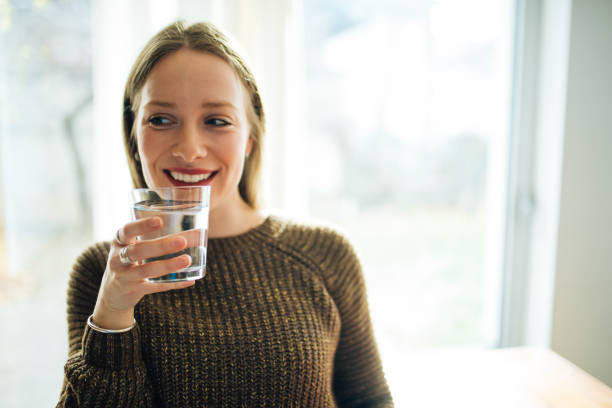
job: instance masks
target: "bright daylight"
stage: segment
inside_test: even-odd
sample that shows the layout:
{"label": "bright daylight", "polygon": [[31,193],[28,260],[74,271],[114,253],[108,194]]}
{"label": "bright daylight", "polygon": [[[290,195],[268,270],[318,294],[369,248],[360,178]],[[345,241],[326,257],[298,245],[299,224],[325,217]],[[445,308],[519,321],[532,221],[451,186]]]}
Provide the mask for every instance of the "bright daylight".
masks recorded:
{"label": "bright daylight", "polygon": [[609,323],[612,260],[609,246],[612,200],[609,133],[612,3],[594,0],[264,0],[242,1],[202,0],[0,0],[0,376],[0,407],[246,406],[347,407],[612,407],[611,331]]}

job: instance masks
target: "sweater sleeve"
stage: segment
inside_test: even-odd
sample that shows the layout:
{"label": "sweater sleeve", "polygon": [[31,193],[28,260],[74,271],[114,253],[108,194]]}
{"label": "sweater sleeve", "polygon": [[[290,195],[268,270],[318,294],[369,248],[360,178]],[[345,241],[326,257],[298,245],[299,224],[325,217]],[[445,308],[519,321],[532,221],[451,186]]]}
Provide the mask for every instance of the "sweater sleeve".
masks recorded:
{"label": "sweater sleeve", "polygon": [[383,373],[382,365],[374,336],[367,299],[366,288],[361,265],[350,243],[342,236],[332,233],[331,242],[323,261],[326,284],[335,302],[341,316],[341,329],[340,338],[335,357],[333,384],[335,396],[340,407],[393,407],[393,401]]}
{"label": "sweater sleeve", "polygon": [[146,376],[146,369],[142,358],[140,342],[140,331],[138,325],[128,332],[113,334],[100,333],[87,326],[86,320],[93,312],[109,252],[109,243],[99,243],[86,250],[77,260],[70,276],[67,294],[67,311],[69,350],[61,394],[57,407],[153,407],[152,394]]}

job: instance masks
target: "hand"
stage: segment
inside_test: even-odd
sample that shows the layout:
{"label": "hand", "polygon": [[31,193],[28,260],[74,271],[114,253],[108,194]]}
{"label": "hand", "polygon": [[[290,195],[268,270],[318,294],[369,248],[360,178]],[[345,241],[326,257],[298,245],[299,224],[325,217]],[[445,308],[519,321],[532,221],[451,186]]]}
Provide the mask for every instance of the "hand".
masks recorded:
{"label": "hand", "polygon": [[[119,251],[124,246],[113,240],[104,274],[101,283],[92,319],[95,324],[106,329],[119,329],[132,326],[134,317],[134,306],[147,294],[185,288],[193,285],[196,281],[190,281],[170,283],[158,283],[148,282],[146,278],[153,278],[165,275],[182,269],[192,264],[189,254],[144,264],[138,264],[124,265],[119,258]],[[127,224],[117,232],[120,242],[128,244],[127,255],[132,261],[136,262],[177,252],[183,249],[188,245],[186,239],[180,236],[166,236],[156,239],[137,241],[135,237],[149,234],[162,228],[162,220],[158,217],[151,217],[138,220]]]}

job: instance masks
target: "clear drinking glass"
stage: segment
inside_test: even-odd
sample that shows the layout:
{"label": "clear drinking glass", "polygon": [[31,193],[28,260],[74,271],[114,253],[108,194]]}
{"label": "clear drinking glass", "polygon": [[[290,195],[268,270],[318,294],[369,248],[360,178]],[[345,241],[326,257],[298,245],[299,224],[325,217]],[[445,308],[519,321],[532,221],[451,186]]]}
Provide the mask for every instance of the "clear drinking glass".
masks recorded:
{"label": "clear drinking glass", "polygon": [[171,282],[200,279],[205,275],[210,191],[210,186],[188,186],[184,187],[160,187],[136,189],[132,190],[132,215],[134,220],[156,216],[162,219],[162,228],[152,233],[139,236],[138,240],[148,240],[170,235],[183,236],[187,241],[187,248],[178,252],[143,260],[143,264],[150,262],[176,257],[185,254],[190,255],[192,262],[188,267],[161,277],[147,279],[151,282]]}

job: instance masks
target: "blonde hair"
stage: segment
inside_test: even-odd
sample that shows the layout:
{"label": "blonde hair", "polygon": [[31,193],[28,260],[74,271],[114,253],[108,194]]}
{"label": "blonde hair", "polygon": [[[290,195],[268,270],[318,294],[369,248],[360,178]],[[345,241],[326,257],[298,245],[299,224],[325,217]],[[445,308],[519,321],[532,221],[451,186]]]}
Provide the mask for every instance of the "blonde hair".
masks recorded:
{"label": "blonde hair", "polygon": [[183,48],[212,54],[221,58],[230,65],[246,89],[251,103],[247,108],[247,116],[250,123],[250,137],[252,141],[252,148],[245,161],[243,172],[238,186],[240,195],[245,202],[254,209],[260,204],[258,196],[262,157],[262,141],[265,129],[265,117],[259,91],[253,75],[242,58],[231,45],[230,39],[210,23],[196,23],[186,27],[184,21],[178,21],[161,30],[146,45],[137,58],[131,70],[125,87],[123,107],[123,140],[133,184],[137,188],[147,187],[138,154],[134,125],[135,116],[139,105],[140,93],[151,70],[163,58]]}

